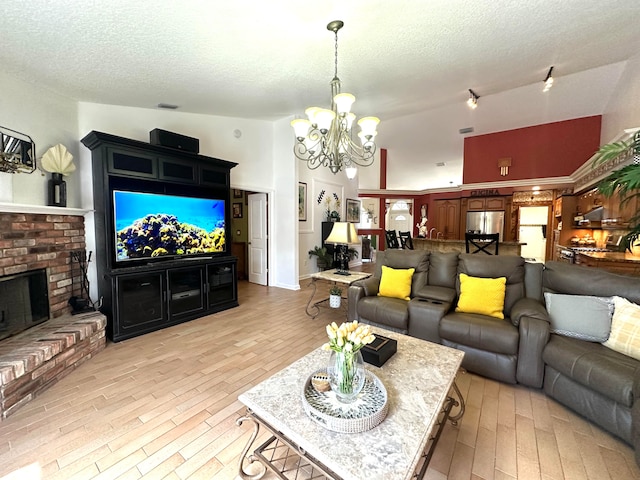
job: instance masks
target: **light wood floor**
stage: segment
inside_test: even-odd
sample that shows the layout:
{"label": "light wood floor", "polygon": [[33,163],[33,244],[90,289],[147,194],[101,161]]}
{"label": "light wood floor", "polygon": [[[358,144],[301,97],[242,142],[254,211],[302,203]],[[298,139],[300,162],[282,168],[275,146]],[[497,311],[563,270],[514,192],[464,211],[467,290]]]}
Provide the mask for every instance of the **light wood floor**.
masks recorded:
{"label": "light wood floor", "polygon": [[[336,310],[325,309],[313,322],[303,312],[310,291],[304,281],[301,292],[256,286],[241,281],[239,308],[118,343],[109,343],[106,349],[5,421],[0,423],[0,478],[87,479],[235,479],[238,456],[249,435],[250,425],[237,426],[234,421],[244,411],[236,396],[323,343],[327,322],[344,320]],[[498,383],[469,373],[462,373],[457,381],[467,401],[467,411],[459,427],[446,426],[426,478],[441,479],[640,479],[631,448],[544,396],[541,391]]]}

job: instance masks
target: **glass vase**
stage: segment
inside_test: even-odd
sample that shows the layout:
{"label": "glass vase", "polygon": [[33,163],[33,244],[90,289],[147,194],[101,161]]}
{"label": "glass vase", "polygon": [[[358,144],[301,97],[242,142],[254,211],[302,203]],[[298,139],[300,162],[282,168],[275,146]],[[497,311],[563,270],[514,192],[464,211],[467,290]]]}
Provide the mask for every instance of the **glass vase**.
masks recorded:
{"label": "glass vase", "polygon": [[365,370],[363,357],[360,351],[354,352],[340,352],[332,351],[329,360],[327,372],[331,389],[335,394],[336,398],[343,403],[350,403],[354,401],[364,386],[365,378]]}

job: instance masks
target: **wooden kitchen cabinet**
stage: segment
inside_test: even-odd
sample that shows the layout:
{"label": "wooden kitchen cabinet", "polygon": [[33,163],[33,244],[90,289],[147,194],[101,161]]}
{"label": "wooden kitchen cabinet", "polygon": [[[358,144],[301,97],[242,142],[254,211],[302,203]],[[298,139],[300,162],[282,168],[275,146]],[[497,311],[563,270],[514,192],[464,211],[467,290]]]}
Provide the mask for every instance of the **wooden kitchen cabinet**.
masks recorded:
{"label": "wooden kitchen cabinet", "polygon": [[602,225],[603,227],[620,228],[628,228],[631,219],[637,212],[639,206],[637,196],[631,199],[623,204],[621,204],[621,199],[620,195],[617,191],[611,198],[604,198],[603,203],[604,208]]}
{"label": "wooden kitchen cabinet", "polygon": [[455,240],[460,239],[460,199],[453,199],[451,200],[437,200],[434,202],[435,210],[435,227],[438,232],[442,233],[442,238],[449,240]]}
{"label": "wooden kitchen cabinet", "polygon": [[498,211],[505,210],[505,197],[470,197],[472,198],[464,199],[466,202],[466,211],[480,211],[491,210]]}

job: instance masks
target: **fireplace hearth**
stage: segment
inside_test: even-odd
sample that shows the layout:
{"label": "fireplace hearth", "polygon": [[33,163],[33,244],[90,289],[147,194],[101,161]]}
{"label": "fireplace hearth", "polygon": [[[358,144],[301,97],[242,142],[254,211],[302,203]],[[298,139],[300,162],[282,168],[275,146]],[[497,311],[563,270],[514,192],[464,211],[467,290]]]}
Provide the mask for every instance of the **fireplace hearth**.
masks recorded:
{"label": "fireplace hearth", "polygon": [[9,337],[49,319],[48,283],[46,269],[38,269],[22,273],[0,277],[0,340]]}

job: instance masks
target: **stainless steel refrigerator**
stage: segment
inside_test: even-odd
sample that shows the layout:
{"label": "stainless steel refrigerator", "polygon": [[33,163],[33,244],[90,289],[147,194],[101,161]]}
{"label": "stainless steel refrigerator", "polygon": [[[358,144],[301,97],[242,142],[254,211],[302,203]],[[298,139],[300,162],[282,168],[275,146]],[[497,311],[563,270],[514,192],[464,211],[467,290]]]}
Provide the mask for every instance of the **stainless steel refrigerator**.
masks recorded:
{"label": "stainless steel refrigerator", "polygon": [[466,232],[486,234],[499,233],[501,243],[503,240],[504,216],[504,211],[481,211],[477,212],[467,212],[466,227]]}

